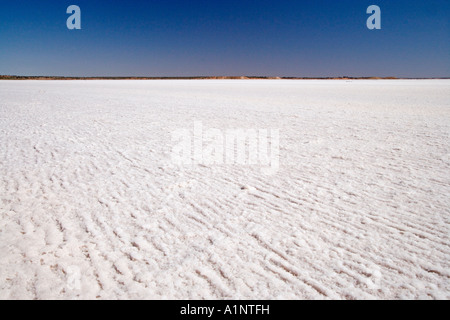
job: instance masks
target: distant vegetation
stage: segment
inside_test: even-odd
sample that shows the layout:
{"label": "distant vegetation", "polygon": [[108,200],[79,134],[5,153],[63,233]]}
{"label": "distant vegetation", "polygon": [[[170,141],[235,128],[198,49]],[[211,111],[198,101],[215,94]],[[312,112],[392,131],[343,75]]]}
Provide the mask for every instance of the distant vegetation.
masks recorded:
{"label": "distant vegetation", "polygon": [[[0,75],[0,80],[196,80],[231,79],[262,79],[260,80],[268,79],[311,80],[316,80],[314,79],[323,80],[361,80],[394,79],[400,79],[396,77],[351,77],[347,76],[339,77],[277,77],[255,76],[203,76],[181,77],[72,77],[50,76],[26,76],[4,75]],[[449,78],[440,78],[444,80]]]}

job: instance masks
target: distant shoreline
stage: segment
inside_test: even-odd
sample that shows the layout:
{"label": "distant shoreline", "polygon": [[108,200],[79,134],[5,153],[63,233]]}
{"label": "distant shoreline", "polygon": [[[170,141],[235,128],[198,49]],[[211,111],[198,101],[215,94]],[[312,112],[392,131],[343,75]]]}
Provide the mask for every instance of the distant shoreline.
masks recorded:
{"label": "distant shoreline", "polygon": [[175,77],[74,77],[52,76],[26,76],[4,75],[0,75],[0,80],[441,80],[450,79],[450,77],[434,78],[408,78],[386,77],[313,77],[276,77],[254,76],[209,76]]}

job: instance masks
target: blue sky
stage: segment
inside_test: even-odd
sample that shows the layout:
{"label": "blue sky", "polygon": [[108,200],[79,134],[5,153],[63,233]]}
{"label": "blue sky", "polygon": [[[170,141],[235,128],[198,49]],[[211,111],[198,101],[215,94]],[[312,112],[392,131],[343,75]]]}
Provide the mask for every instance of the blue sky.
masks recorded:
{"label": "blue sky", "polygon": [[[79,76],[238,76],[242,75],[319,77],[340,76],[450,77],[450,0],[409,1],[399,0],[288,0],[247,0],[133,1],[57,0],[22,1],[0,0],[0,74],[22,75]],[[367,6],[377,4],[382,10],[382,30],[371,30],[366,28]],[[81,8],[82,30],[68,30],[66,8],[73,3]]]}

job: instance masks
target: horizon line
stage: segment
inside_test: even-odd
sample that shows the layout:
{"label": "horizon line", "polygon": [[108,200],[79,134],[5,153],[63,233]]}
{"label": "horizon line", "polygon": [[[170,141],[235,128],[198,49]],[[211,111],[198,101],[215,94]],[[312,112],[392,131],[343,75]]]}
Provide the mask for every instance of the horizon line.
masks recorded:
{"label": "horizon line", "polygon": [[428,80],[445,80],[450,79],[450,77],[402,77],[388,76],[384,77],[372,76],[355,76],[339,76],[319,77],[277,76],[149,76],[151,77],[143,76],[80,76],[30,76],[6,75],[0,75],[0,80]]}

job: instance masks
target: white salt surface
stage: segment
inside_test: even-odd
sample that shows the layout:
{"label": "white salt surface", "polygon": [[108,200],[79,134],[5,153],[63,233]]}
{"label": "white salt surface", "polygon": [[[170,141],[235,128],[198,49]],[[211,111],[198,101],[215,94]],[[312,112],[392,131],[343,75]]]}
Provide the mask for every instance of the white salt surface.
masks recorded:
{"label": "white salt surface", "polygon": [[[217,299],[450,299],[450,80],[349,81],[0,81],[0,299]],[[280,170],[266,175],[258,165],[207,165],[175,166],[170,158],[173,144],[170,133],[179,128],[192,128],[196,120],[205,127],[223,130],[231,128],[280,129]]]}

